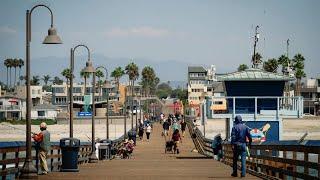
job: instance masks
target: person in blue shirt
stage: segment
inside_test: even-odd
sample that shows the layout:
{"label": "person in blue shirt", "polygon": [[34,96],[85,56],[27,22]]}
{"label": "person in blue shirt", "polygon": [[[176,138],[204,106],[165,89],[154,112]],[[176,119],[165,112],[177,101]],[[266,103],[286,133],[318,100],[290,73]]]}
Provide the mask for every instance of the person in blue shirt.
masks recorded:
{"label": "person in blue shirt", "polygon": [[231,176],[236,177],[237,177],[237,161],[239,156],[241,156],[241,177],[245,177],[246,171],[246,146],[247,138],[249,141],[249,148],[251,145],[252,139],[250,133],[250,131],[248,127],[242,123],[242,118],[239,114],[235,117],[234,126],[232,129],[231,136],[231,142],[233,150],[233,171],[231,175]]}

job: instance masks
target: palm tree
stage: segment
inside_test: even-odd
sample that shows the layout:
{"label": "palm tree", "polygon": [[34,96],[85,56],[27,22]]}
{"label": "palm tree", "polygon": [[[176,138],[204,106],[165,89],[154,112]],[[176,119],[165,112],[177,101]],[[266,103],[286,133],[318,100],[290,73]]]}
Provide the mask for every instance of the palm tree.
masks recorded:
{"label": "palm tree", "polygon": [[[24,66],[24,61],[21,59],[19,59],[19,66],[18,64],[19,68],[19,76],[20,78],[21,76],[21,67]],[[21,81],[19,77],[19,84],[20,85],[21,85]]]}
{"label": "palm tree", "polygon": [[102,71],[98,69],[95,74],[96,76],[97,78],[98,76],[98,81],[99,91],[99,95],[101,98],[101,81],[102,83],[101,78],[105,76],[104,75]]}
{"label": "palm tree", "polygon": [[120,79],[125,73],[123,69],[119,66],[120,67],[118,67],[114,69],[116,70],[112,71],[111,76],[112,77],[115,79],[117,86],[117,90],[119,93],[119,83]]}
{"label": "palm tree", "polygon": [[[143,89],[145,93],[145,95],[149,95],[149,94],[151,90],[154,85],[159,83],[160,82],[155,83],[154,81],[156,80],[156,76],[154,71],[152,67],[148,66],[147,66],[142,69],[142,74],[141,72],[142,76],[141,83]],[[158,79],[157,81],[159,81]]]}
{"label": "palm tree", "polygon": [[[255,52],[255,56],[256,57],[252,56],[253,62],[257,63],[255,64],[260,64],[262,62],[262,58],[261,54],[257,52],[256,54]],[[255,60],[255,61],[254,62],[254,60]]]}
{"label": "palm tree", "polygon": [[30,82],[31,85],[36,86],[40,85],[40,78],[37,74],[36,76],[33,76]]}
{"label": "palm tree", "polygon": [[80,75],[83,79],[84,77],[84,94],[86,94],[86,90],[87,78],[91,77],[90,76],[90,73],[86,72],[85,72],[82,70],[81,69]]}
{"label": "palm tree", "polygon": [[61,79],[57,76],[55,76],[52,82],[54,83],[52,84],[59,85],[63,84],[63,80]]}
{"label": "palm tree", "polygon": [[61,73],[61,75],[65,77],[66,79],[67,85],[68,87],[69,81],[70,77],[71,79],[71,70],[68,68],[64,69]]}
{"label": "palm tree", "polygon": [[270,59],[267,60],[269,61],[264,62],[263,67],[264,70],[268,72],[277,72],[278,67],[278,63],[276,59],[274,58]]}
{"label": "palm tree", "polygon": [[293,60],[293,67],[295,74],[296,79],[297,77],[296,86],[296,94],[294,95],[299,96],[300,96],[301,84],[301,79],[304,77],[306,77],[306,75],[304,71],[304,63],[305,59],[302,54],[297,54],[293,57],[292,62]]}
{"label": "palm tree", "polygon": [[291,65],[291,61],[287,56],[283,55],[281,55],[278,59],[278,65],[281,65],[282,67],[282,73],[284,74],[288,73],[287,71],[287,67]]}
{"label": "palm tree", "polygon": [[[125,68],[126,73],[129,77],[129,81],[131,81],[131,107],[130,105],[131,109],[132,114],[133,112],[134,98],[133,100],[134,94],[134,84],[135,80],[137,80],[139,76],[138,66],[134,63],[132,62],[128,64]],[[133,130],[133,114],[131,116],[131,127]]]}
{"label": "palm tree", "polygon": [[9,80],[8,82],[9,78],[9,73],[8,75],[9,71],[8,72],[10,65],[10,59],[5,59],[4,62],[5,67],[6,65],[7,73],[7,84],[6,82],[7,89],[9,85]]}
{"label": "palm tree", "polygon": [[14,88],[16,85],[16,76],[17,78],[16,72],[16,68],[19,67],[19,59],[15,58],[14,60],[13,58],[13,66],[15,70],[14,83]]}
{"label": "palm tree", "polygon": [[248,69],[248,66],[245,64],[240,64],[237,70],[240,71],[244,71]]}
{"label": "palm tree", "polygon": [[45,86],[47,86],[49,81],[50,81],[51,78],[50,75],[44,75],[42,79],[44,82]]}

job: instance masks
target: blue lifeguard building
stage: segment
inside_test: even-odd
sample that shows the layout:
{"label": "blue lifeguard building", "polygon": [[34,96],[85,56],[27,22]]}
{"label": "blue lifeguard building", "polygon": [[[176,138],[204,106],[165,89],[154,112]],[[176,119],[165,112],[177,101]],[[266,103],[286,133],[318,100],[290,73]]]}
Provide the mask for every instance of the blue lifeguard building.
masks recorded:
{"label": "blue lifeguard building", "polygon": [[[268,72],[258,68],[253,68],[246,70],[216,76],[218,80],[222,82],[225,90],[226,97],[206,97],[207,109],[207,117],[214,119],[217,118],[226,118],[226,137],[229,138],[233,124],[234,117],[237,115],[241,115],[245,123],[251,130],[251,134],[255,142],[274,141],[278,141],[282,139],[282,118],[297,118],[302,116],[303,110],[303,102],[301,97],[284,97],[284,91],[286,82],[293,80],[295,78],[280,74]],[[225,111],[215,113],[214,106],[218,105],[218,104],[214,102],[219,102],[221,108],[221,102],[225,102]]]}

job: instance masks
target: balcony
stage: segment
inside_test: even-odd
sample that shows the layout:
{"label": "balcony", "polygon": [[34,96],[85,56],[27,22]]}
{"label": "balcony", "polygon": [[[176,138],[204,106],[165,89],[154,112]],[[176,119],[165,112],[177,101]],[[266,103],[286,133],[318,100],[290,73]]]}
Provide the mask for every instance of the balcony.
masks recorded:
{"label": "balcony", "polygon": [[3,111],[21,111],[21,109],[19,105],[0,105],[0,110]]}

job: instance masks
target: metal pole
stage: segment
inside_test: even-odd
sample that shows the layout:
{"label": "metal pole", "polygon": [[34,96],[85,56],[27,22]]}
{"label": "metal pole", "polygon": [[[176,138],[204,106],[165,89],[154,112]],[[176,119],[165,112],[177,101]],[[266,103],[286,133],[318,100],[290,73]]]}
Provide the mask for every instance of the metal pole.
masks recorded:
{"label": "metal pole", "polygon": [[89,160],[90,163],[93,163],[97,162],[98,159],[95,153],[95,90],[96,92],[95,85],[95,72],[93,73],[93,77],[92,94],[92,136],[91,140],[92,144],[92,152],[90,157]]}
{"label": "metal pole", "polygon": [[133,129],[133,107],[134,103],[133,100],[134,102],[133,98],[134,96],[133,95],[134,81],[135,80],[131,80],[131,108],[130,106],[131,112],[131,129]]}
{"label": "metal pole", "polygon": [[71,47],[70,56],[70,66],[71,74],[70,81],[69,98],[70,102],[69,106],[70,108],[69,107],[70,110],[69,115],[69,119],[70,123],[69,121],[70,127],[69,132],[70,138],[73,138],[73,82],[74,66],[74,52],[72,48]]}
{"label": "metal pole", "polygon": [[124,138],[126,138],[126,120],[127,122],[126,115],[126,107],[127,103],[126,105],[127,97],[127,93],[126,88],[125,86],[124,95],[125,93],[124,105],[123,109],[124,115]]}
{"label": "metal pole", "polygon": [[106,127],[106,138],[109,139],[109,91],[107,87],[107,110],[106,114],[107,112],[106,117],[106,124],[107,122]]}
{"label": "metal pole", "polygon": [[252,61],[253,61],[253,67],[256,68],[257,68],[258,64],[256,61],[256,44],[258,40],[257,36],[258,32],[257,34],[257,29],[259,28],[258,24],[255,29],[255,35],[254,39],[255,37],[254,42],[254,49]]}
{"label": "metal pole", "polygon": [[26,111],[26,158],[23,166],[21,171],[22,175],[28,177],[33,176],[37,176],[37,171],[35,167],[32,162],[31,147],[32,149],[31,140],[31,103],[30,82],[30,25],[31,27],[30,20],[30,12],[28,9],[26,12],[26,86],[27,84],[26,91],[27,94]]}

